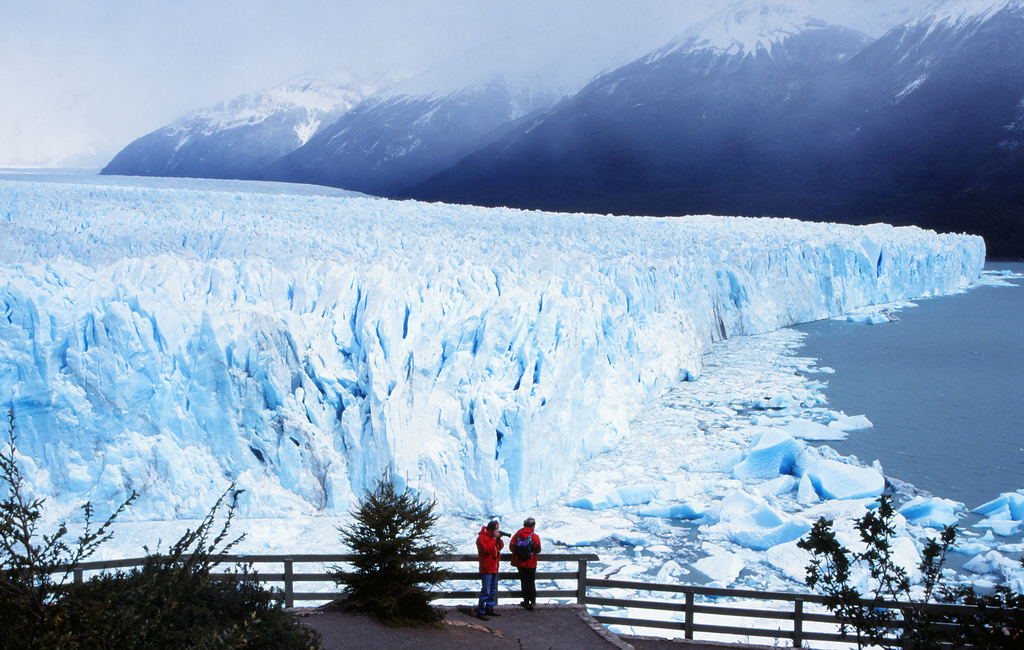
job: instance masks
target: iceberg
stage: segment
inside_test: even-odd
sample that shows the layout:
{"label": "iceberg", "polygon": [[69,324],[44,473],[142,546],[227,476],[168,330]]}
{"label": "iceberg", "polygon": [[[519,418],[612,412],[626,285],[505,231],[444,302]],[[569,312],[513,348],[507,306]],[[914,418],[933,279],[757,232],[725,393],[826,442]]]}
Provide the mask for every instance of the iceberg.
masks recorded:
{"label": "iceberg", "polygon": [[839,414],[835,419],[828,423],[828,427],[836,429],[845,432],[863,429],[872,428],[873,424],[865,415],[851,416],[847,416],[844,414]]}
{"label": "iceberg", "polygon": [[995,499],[973,509],[972,512],[983,516],[990,519],[1003,519],[1020,521],[1024,520],[1024,494],[1017,492],[1009,492],[1002,494]]}
{"label": "iceberg", "polygon": [[723,587],[727,587],[735,582],[745,565],[741,556],[721,549],[714,549],[714,553],[708,556],[695,561],[691,566],[705,575],[713,582]]}
{"label": "iceberg", "polygon": [[948,499],[933,497],[916,496],[899,507],[898,511],[908,522],[919,525],[936,528],[955,525],[959,518],[958,512],[962,509],[960,504]]}
{"label": "iceberg", "polygon": [[91,499],[101,508],[136,490],[142,495],[127,518],[162,519],[201,516],[230,481],[245,488],[240,513],[249,516],[344,513],[385,472],[452,513],[499,514],[529,508],[566,492],[581,463],[620,444],[637,412],[678,381],[700,376],[703,353],[716,341],[852,312],[855,308],[954,292],[978,278],[986,253],[981,238],[878,225],[864,227],[706,216],[667,219],[557,214],[266,190],[160,187],[141,177],[116,184],[0,181],[0,406],[13,409],[20,453],[32,467],[32,493],[66,505]]}
{"label": "iceberg", "polygon": [[971,526],[974,528],[985,528],[989,529],[996,535],[1004,537],[1008,537],[1013,535],[1019,531],[1021,526],[1022,522],[1013,520],[997,519],[988,518],[976,523]]}
{"label": "iceberg", "polygon": [[705,513],[705,507],[700,501],[694,500],[689,500],[678,504],[652,504],[637,511],[641,516],[666,518],[671,519],[700,519]]}
{"label": "iceberg", "polygon": [[745,458],[732,469],[733,477],[741,480],[762,479],[772,479],[784,474],[792,474],[803,445],[783,429],[766,428],[757,438],[749,449]]}
{"label": "iceberg", "polygon": [[[796,419],[780,428],[796,439],[814,441],[842,440],[846,438],[846,430],[841,427],[847,423],[843,421],[842,425],[832,426],[834,422],[827,425],[803,419]],[[859,428],[855,424],[853,428]]]}
{"label": "iceberg", "polygon": [[704,529],[709,535],[726,539],[743,547],[755,550],[763,550],[798,539],[811,530],[812,526],[811,522],[800,516],[788,516],[773,508],[763,497],[738,490],[728,494],[716,507],[713,513],[709,513],[708,519],[718,521],[708,524]]}
{"label": "iceberg", "polygon": [[800,480],[793,476],[787,475],[781,475],[781,476],[763,483],[758,486],[758,490],[764,495],[773,495],[777,496],[791,492],[799,488]]}
{"label": "iceberg", "polygon": [[568,502],[568,506],[589,510],[601,510],[615,507],[636,505],[648,503],[654,499],[657,493],[656,485],[640,485],[638,486],[629,486],[593,494]]}
{"label": "iceberg", "polygon": [[876,469],[852,465],[829,459],[822,459],[807,471],[807,476],[815,491],[819,496],[826,499],[849,500],[880,496],[885,486],[885,479]]}

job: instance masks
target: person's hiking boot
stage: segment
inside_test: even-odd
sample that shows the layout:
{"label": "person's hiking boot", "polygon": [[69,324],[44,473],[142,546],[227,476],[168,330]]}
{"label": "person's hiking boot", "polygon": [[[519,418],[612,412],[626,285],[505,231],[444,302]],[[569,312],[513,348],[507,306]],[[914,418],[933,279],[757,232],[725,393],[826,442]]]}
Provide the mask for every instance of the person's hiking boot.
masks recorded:
{"label": "person's hiking boot", "polygon": [[528,611],[533,611],[534,607],[534,604],[532,603],[526,603],[525,605],[525,609]]}
{"label": "person's hiking boot", "polygon": [[494,617],[499,617],[502,615],[493,609],[487,609],[485,613],[486,615]]}
{"label": "person's hiking boot", "polygon": [[529,603],[525,601],[523,601],[519,603],[519,606],[525,609],[529,609]]}
{"label": "person's hiking boot", "polygon": [[489,621],[489,619],[484,613],[478,612],[476,614],[476,618],[483,621]]}

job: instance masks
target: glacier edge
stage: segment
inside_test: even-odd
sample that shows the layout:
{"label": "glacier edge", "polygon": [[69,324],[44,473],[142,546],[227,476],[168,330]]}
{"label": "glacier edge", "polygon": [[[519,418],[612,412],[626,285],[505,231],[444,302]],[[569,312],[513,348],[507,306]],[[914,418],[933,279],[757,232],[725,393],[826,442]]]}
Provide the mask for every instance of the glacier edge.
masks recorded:
{"label": "glacier edge", "polygon": [[200,516],[231,480],[245,489],[243,513],[256,517],[311,512],[342,513],[385,469],[450,512],[497,513],[528,508],[562,493],[581,462],[618,444],[639,408],[678,381],[700,375],[702,355],[713,341],[839,315],[858,307],[950,293],[979,277],[986,253],[981,238],[880,225],[857,227],[786,220],[713,217],[647,218],[557,214],[383,200],[151,188],[140,179],[137,187],[0,181],[0,304],[0,404],[14,409],[22,466],[35,493],[61,503],[113,503],[134,489],[143,495],[129,516],[148,519]]}

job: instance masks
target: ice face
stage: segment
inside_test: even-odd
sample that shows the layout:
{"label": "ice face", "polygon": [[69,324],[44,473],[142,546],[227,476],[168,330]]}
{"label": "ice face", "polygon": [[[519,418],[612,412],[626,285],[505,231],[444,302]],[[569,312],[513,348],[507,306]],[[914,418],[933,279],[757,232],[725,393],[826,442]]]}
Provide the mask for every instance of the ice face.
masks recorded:
{"label": "ice face", "polygon": [[[129,517],[156,519],[201,515],[231,480],[244,488],[243,513],[265,516],[342,512],[384,471],[451,512],[502,513],[549,501],[568,489],[581,463],[620,444],[637,412],[679,380],[700,376],[703,354],[713,341],[846,313],[854,307],[951,292],[968,284],[979,275],[985,251],[979,238],[884,226],[855,227],[776,220],[705,217],[658,219],[554,214],[353,198],[146,187],[22,182],[0,180],[0,302],[0,400],[14,409],[21,453],[32,464],[33,490],[57,503],[114,502],[135,489],[143,495]],[[817,474],[819,493],[846,494],[830,482],[839,470]],[[777,415],[801,403],[781,393],[765,412]]]}

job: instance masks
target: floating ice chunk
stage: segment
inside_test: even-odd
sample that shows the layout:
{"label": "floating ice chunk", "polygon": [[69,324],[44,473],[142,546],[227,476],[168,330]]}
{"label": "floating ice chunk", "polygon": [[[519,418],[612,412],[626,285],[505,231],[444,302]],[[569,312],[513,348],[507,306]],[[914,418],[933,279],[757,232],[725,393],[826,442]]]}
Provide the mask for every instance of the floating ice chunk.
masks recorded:
{"label": "floating ice chunk", "polygon": [[599,510],[624,506],[644,504],[654,500],[658,486],[650,485],[640,485],[636,486],[629,486],[601,492],[597,492],[573,501],[566,504],[572,507],[589,510]]}
{"label": "floating ice chunk", "polygon": [[1010,492],[1002,494],[997,498],[978,507],[971,511],[989,519],[1000,518],[1016,520],[1020,521],[1024,519],[1024,494],[1017,492]]}
{"label": "floating ice chunk", "polygon": [[795,419],[795,420],[780,428],[794,438],[802,440],[820,441],[829,440],[840,440],[846,438],[845,429],[829,426],[809,420],[801,419]]}
{"label": "floating ice chunk", "polygon": [[965,541],[958,543],[953,547],[953,551],[967,555],[976,555],[987,552],[990,549],[988,545],[978,541]]}
{"label": "floating ice chunk", "polygon": [[661,566],[654,580],[659,583],[674,583],[679,575],[687,573],[687,571],[674,560],[670,560]]}
{"label": "floating ice chunk", "polygon": [[735,582],[745,565],[743,560],[739,555],[722,550],[718,550],[715,554],[700,559],[693,563],[692,567],[701,572],[714,582],[726,587]]}
{"label": "floating ice chunk", "polygon": [[797,502],[802,505],[807,506],[820,502],[820,498],[816,490],[813,485],[809,474],[805,474],[800,481],[797,493]]}
{"label": "floating ice chunk", "polygon": [[788,475],[783,475],[761,484],[757,488],[763,495],[774,495],[776,496],[789,493],[798,487],[800,481],[796,477]]}
{"label": "floating ice chunk", "polygon": [[910,582],[913,584],[919,583],[922,578],[920,570],[921,557],[913,540],[908,536],[899,535],[893,539],[891,550],[892,559],[894,563],[904,569]]}
{"label": "floating ice chunk", "polygon": [[793,472],[797,457],[803,445],[782,429],[776,428],[767,428],[758,437],[747,453],[746,458],[733,467],[733,477],[741,480],[760,479],[769,479],[777,477],[781,474],[789,474]]}
{"label": "floating ice chunk", "polygon": [[799,583],[803,583],[806,577],[806,568],[811,560],[811,554],[805,550],[797,547],[797,540],[781,544],[779,544],[770,548],[764,552],[764,559],[767,564],[779,571],[788,578]]}
{"label": "floating ice chunk", "polygon": [[1006,576],[1015,572],[1014,563],[996,550],[991,550],[985,553],[977,555],[963,565],[964,569],[973,573],[980,574],[994,574]]}
{"label": "floating ice chunk", "polygon": [[609,530],[624,529],[630,526],[631,522],[623,518],[608,518],[593,520],[586,520],[581,518],[567,523],[545,528],[545,539],[549,539],[555,543],[570,546],[591,546],[609,537]]}
{"label": "floating ice chunk", "polygon": [[867,308],[863,310],[857,310],[846,315],[845,320],[849,322],[862,323],[871,325],[897,321],[900,319],[888,309],[890,308],[883,307],[881,308]]}
{"label": "floating ice chunk", "polygon": [[696,459],[692,465],[693,469],[710,472],[730,472],[736,464],[742,461],[744,456],[742,450],[738,449],[730,449],[711,453]]}
{"label": "floating ice chunk", "polygon": [[685,500],[699,493],[706,492],[711,488],[711,484],[703,480],[683,480],[685,481],[669,482],[655,485],[655,495],[657,499],[669,501],[674,501]]}
{"label": "floating ice chunk", "polygon": [[910,522],[919,525],[937,528],[955,524],[959,518],[958,512],[961,505],[951,500],[940,498],[932,498],[917,496],[901,506],[897,511]]}
{"label": "floating ice chunk", "polygon": [[864,415],[848,416],[841,414],[830,422],[827,426],[846,432],[865,429],[873,427],[873,423]]}
{"label": "floating ice chunk", "polygon": [[832,520],[851,520],[863,517],[869,509],[877,507],[878,501],[874,498],[862,498],[846,500],[828,500],[804,510],[802,516],[814,519],[821,517]]}
{"label": "floating ice chunk", "polygon": [[776,545],[798,539],[811,529],[810,521],[798,516],[788,516],[771,507],[763,497],[738,490],[728,494],[715,508],[709,519],[717,519],[717,523],[709,524],[706,530],[708,534],[725,538],[744,547],[756,550],[764,550]]}
{"label": "floating ice chunk", "polygon": [[780,525],[770,528],[754,528],[734,530],[729,537],[733,542],[750,549],[763,551],[778,545],[793,541],[802,537],[812,529],[811,521],[798,516],[788,518]]}
{"label": "floating ice chunk", "polygon": [[657,517],[675,519],[698,519],[704,516],[705,512],[705,506],[700,502],[692,499],[679,504],[658,504],[654,503],[640,509],[637,514],[649,517]]}
{"label": "floating ice chunk", "polygon": [[615,531],[610,535],[612,538],[635,547],[645,547],[648,543],[648,538],[640,533],[625,531]]}
{"label": "floating ice chunk", "polygon": [[880,496],[885,486],[885,478],[875,469],[856,466],[829,459],[823,459],[807,472],[811,482],[819,496],[826,499],[855,499]]}
{"label": "floating ice chunk", "polygon": [[1024,522],[1004,519],[993,519],[989,518],[981,521],[972,525],[973,528],[988,528],[996,535],[1004,537],[1010,536],[1016,533]]}

